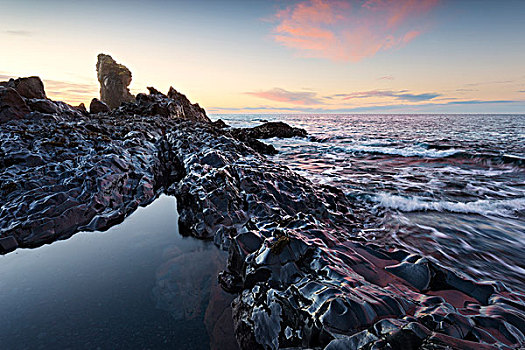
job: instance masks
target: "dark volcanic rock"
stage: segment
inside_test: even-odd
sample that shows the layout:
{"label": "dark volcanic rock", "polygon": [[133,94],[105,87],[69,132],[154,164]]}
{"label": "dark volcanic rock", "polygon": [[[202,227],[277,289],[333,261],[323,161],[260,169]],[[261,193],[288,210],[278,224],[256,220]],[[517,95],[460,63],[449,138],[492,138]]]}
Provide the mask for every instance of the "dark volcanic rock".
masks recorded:
{"label": "dark volcanic rock", "polygon": [[90,103],[90,113],[92,114],[105,113],[110,111],[110,110],[107,104],[101,101],[96,98],[93,98]]}
{"label": "dark volcanic rock", "polygon": [[134,100],[128,88],[132,79],[132,75],[129,69],[123,65],[116,62],[111,56],[99,53],[96,67],[98,80],[101,86],[100,91],[100,99],[111,109],[119,107],[122,102],[130,102]]}
{"label": "dark volcanic rock", "polygon": [[30,99],[47,99],[45,92],[44,85],[42,81],[39,77],[33,76],[29,77],[15,79],[11,79],[6,86],[14,88],[18,92],[20,96]]}
{"label": "dark volcanic rock", "polygon": [[18,246],[18,242],[13,236],[10,236],[6,237],[0,238],[0,253],[4,253],[15,250]]}
{"label": "dark volcanic rock", "polygon": [[292,127],[284,122],[268,122],[254,128],[242,129],[236,129],[240,132],[244,132],[248,135],[246,136],[257,139],[263,139],[275,137],[281,138],[300,137],[305,137],[307,134],[306,130]]}
{"label": "dark volcanic rock", "polygon": [[210,123],[211,121],[206,115],[205,110],[197,104],[192,104],[184,94],[178,92],[172,87],[170,87],[167,97],[171,99],[177,101],[178,106],[180,106],[181,112],[182,117],[185,119],[202,122]]}
{"label": "dark volcanic rock", "polygon": [[220,129],[229,127],[223,120],[219,119],[213,122],[212,123],[213,126],[217,128],[221,128]]}
{"label": "dark volcanic rock", "polygon": [[[304,129],[294,128],[283,122],[269,122],[253,128],[235,128],[228,131],[231,136],[247,144],[259,153],[272,155],[277,153],[276,149],[271,145],[266,144],[256,139],[264,139],[273,137],[286,138],[298,136],[302,137],[308,135]],[[222,127],[224,126],[220,125],[218,126]],[[216,123],[220,121],[219,119]]]}
{"label": "dark volcanic rock", "polygon": [[6,122],[13,119],[20,119],[25,117],[30,111],[26,103],[23,98],[19,95],[17,91],[12,88],[6,87],[0,87],[0,123]]}
{"label": "dark volcanic rock", "polygon": [[78,110],[83,114],[86,115],[89,113],[86,108],[84,104],[85,103],[81,103],[76,107],[74,107]]}
{"label": "dark volcanic rock", "polygon": [[[111,111],[86,116],[73,107],[52,100],[47,111],[33,111],[28,119],[8,118],[9,122],[0,124],[0,246],[5,250],[21,247],[31,247],[67,237],[81,230],[101,230],[120,222],[137,207],[151,202],[160,192],[177,196],[180,229],[183,234],[210,240],[229,252],[228,262],[219,279],[226,290],[237,293],[232,312],[236,337],[242,349],[268,349],[287,348],[372,349],[519,348],[525,346],[525,294],[507,288],[500,282],[475,282],[426,259],[398,249],[383,247],[357,239],[364,217],[343,192],[334,187],[317,185],[263,155],[266,145],[255,139],[256,135],[268,135],[269,131],[241,132],[215,127],[198,105],[192,105],[185,96],[172,89],[167,95],[150,88],[150,95],[140,94],[134,102],[128,102]],[[23,100],[13,89],[0,88],[1,92],[19,96],[1,105],[10,110]],[[45,109],[39,99],[28,99],[34,108]],[[213,333],[220,336],[221,330],[215,329]],[[49,114],[54,105],[57,112]]]}
{"label": "dark volcanic rock", "polygon": [[56,104],[52,101],[47,99],[28,99],[27,103],[31,110],[43,113],[52,114],[58,113],[58,109]]}

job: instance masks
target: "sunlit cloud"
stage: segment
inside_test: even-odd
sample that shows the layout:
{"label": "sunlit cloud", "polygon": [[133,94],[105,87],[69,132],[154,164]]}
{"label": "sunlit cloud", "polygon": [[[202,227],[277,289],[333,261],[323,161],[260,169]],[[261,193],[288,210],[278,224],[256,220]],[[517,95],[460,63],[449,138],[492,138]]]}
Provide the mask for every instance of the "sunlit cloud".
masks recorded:
{"label": "sunlit cloud", "polygon": [[437,97],[441,96],[441,94],[435,93],[424,93],[418,94],[410,93],[406,90],[397,91],[381,90],[374,90],[370,91],[355,92],[347,94],[338,94],[333,96],[342,97],[343,100],[358,99],[377,97],[391,97],[400,100],[412,102],[426,101],[431,100]]}
{"label": "sunlit cloud", "polygon": [[269,100],[280,102],[284,102],[299,105],[309,105],[320,104],[323,102],[317,97],[317,93],[309,91],[290,91],[280,88],[275,88],[270,90],[265,91],[253,92],[246,92],[246,94]]}
{"label": "sunlit cloud", "polygon": [[384,75],[386,76],[382,76],[377,79],[379,80],[394,80],[394,77],[391,75]]}
{"label": "sunlit cloud", "polygon": [[356,62],[382,51],[398,48],[408,43],[421,34],[424,29],[423,20],[428,13],[437,5],[438,0],[302,0],[279,11],[275,15],[275,19],[278,23],[274,30],[273,38],[280,44],[298,50],[303,56],[326,58],[337,61],[347,61]]}

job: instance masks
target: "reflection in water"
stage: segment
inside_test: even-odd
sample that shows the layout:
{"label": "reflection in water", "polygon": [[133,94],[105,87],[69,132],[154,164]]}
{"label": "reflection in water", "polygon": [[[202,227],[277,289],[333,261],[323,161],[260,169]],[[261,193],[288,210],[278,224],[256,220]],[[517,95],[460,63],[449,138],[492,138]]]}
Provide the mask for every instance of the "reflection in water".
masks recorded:
{"label": "reflection in water", "polygon": [[234,346],[230,307],[231,296],[221,290],[216,281],[217,271],[225,265],[225,253],[218,250],[212,243],[181,237],[178,233],[176,204],[174,198],[162,196],[146,208],[140,208],[121,224],[103,233],[80,233],[65,241],[58,242],[35,249],[21,249],[0,257],[0,336],[2,347],[7,349],[66,348],[190,348],[203,349],[220,348],[222,344]]}

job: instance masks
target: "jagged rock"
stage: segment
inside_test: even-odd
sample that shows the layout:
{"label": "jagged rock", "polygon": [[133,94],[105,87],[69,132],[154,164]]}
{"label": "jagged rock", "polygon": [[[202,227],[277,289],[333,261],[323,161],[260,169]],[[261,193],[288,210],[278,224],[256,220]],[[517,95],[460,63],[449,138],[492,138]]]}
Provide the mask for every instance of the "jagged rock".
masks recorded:
{"label": "jagged rock", "polygon": [[111,56],[99,53],[96,67],[98,80],[101,86],[100,91],[100,99],[111,109],[119,107],[122,102],[130,102],[134,100],[128,88],[132,79],[132,75],[129,69],[123,65],[116,62]]}
{"label": "jagged rock", "polygon": [[200,107],[198,103],[192,104],[184,94],[178,92],[171,86],[167,95],[169,98],[174,100],[181,109],[182,117],[185,119],[202,122],[211,123],[211,120],[207,117],[204,108]]}
{"label": "jagged rock", "polygon": [[47,98],[45,93],[43,81],[37,76],[33,76],[29,77],[14,79],[10,79],[6,86],[14,88],[18,92],[20,96],[30,99],[45,99]]}
{"label": "jagged rock", "polygon": [[105,113],[110,111],[109,107],[105,103],[101,101],[96,98],[94,98],[91,100],[90,107],[90,113],[92,114]]}
{"label": "jagged rock", "polygon": [[130,113],[138,113],[149,116],[159,116],[174,119],[188,120],[206,123],[211,123],[211,121],[206,115],[205,110],[201,108],[198,104],[193,104],[188,100],[186,96],[177,92],[171,87],[167,96],[152,87],[148,87],[149,95],[142,93],[138,94],[134,103],[130,103],[124,104],[115,111],[115,115],[126,115]]}
{"label": "jagged rock", "polygon": [[86,115],[88,114],[88,112],[86,108],[84,103],[80,103],[77,107],[74,107],[78,110],[83,114]]}
{"label": "jagged rock", "polygon": [[298,128],[293,127],[283,122],[268,122],[253,128],[237,129],[239,133],[244,132],[246,133],[248,137],[259,139],[263,139],[275,137],[284,138],[297,137],[303,137],[307,135],[306,130]]}
{"label": "jagged rock", "polygon": [[211,123],[214,127],[221,128],[221,129],[224,128],[230,127],[222,120],[220,119],[217,120]]}
{"label": "jagged rock", "polygon": [[8,87],[0,87],[0,123],[3,123],[13,119],[20,119],[25,117],[30,111],[30,110],[23,98],[19,95],[17,91],[12,88]]}
{"label": "jagged rock", "polygon": [[148,90],[150,95],[158,95],[164,97],[166,97],[166,95],[165,95],[153,87],[147,87]]}

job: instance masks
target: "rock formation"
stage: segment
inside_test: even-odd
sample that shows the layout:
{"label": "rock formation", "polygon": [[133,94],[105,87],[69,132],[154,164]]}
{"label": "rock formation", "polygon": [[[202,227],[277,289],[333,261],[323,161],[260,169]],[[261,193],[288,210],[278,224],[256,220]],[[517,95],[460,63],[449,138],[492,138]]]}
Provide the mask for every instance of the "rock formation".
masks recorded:
{"label": "rock formation", "polygon": [[240,129],[248,135],[246,136],[252,137],[258,139],[265,139],[275,137],[281,138],[300,137],[305,137],[307,134],[306,130],[299,128],[295,128],[290,126],[285,123],[281,122],[265,122],[264,124],[248,129]]}
{"label": "rock formation", "polygon": [[111,109],[119,107],[122,102],[130,102],[134,100],[128,88],[132,79],[132,75],[129,69],[123,65],[116,62],[111,56],[99,53],[96,67],[98,80],[101,86],[100,91],[100,99]]}
{"label": "rock formation", "polygon": [[343,349],[492,349],[523,348],[525,344],[525,295],[498,282],[475,282],[423,257],[392,247],[383,247],[358,237],[362,221],[360,211],[342,191],[331,186],[317,185],[263,155],[271,148],[254,137],[278,136],[283,129],[288,136],[304,135],[283,125],[260,127],[256,130],[235,131],[214,126],[201,108],[174,90],[166,96],[154,89],[111,111],[86,116],[77,108],[56,101],[22,97],[13,88],[1,87],[0,95],[0,251],[4,252],[21,247],[31,247],[65,238],[81,230],[101,230],[120,222],[139,206],[149,203],[162,193],[176,195],[181,233],[212,241],[229,253],[228,263],[218,278],[224,289],[235,294],[232,316],[239,345],[245,349],[310,348]]}
{"label": "rock formation", "polygon": [[110,110],[107,104],[101,101],[94,97],[90,103],[90,112],[91,114],[104,113],[111,111]]}
{"label": "rock formation", "polygon": [[30,99],[45,99],[47,98],[45,93],[43,81],[39,77],[34,76],[28,77],[15,79],[11,79],[7,82],[4,82],[2,85],[6,87],[10,87],[16,90],[20,96]]}
{"label": "rock formation", "polygon": [[0,123],[5,122],[11,119],[20,119],[27,115],[30,111],[26,103],[22,97],[18,93],[15,89],[8,87],[0,87]]}

